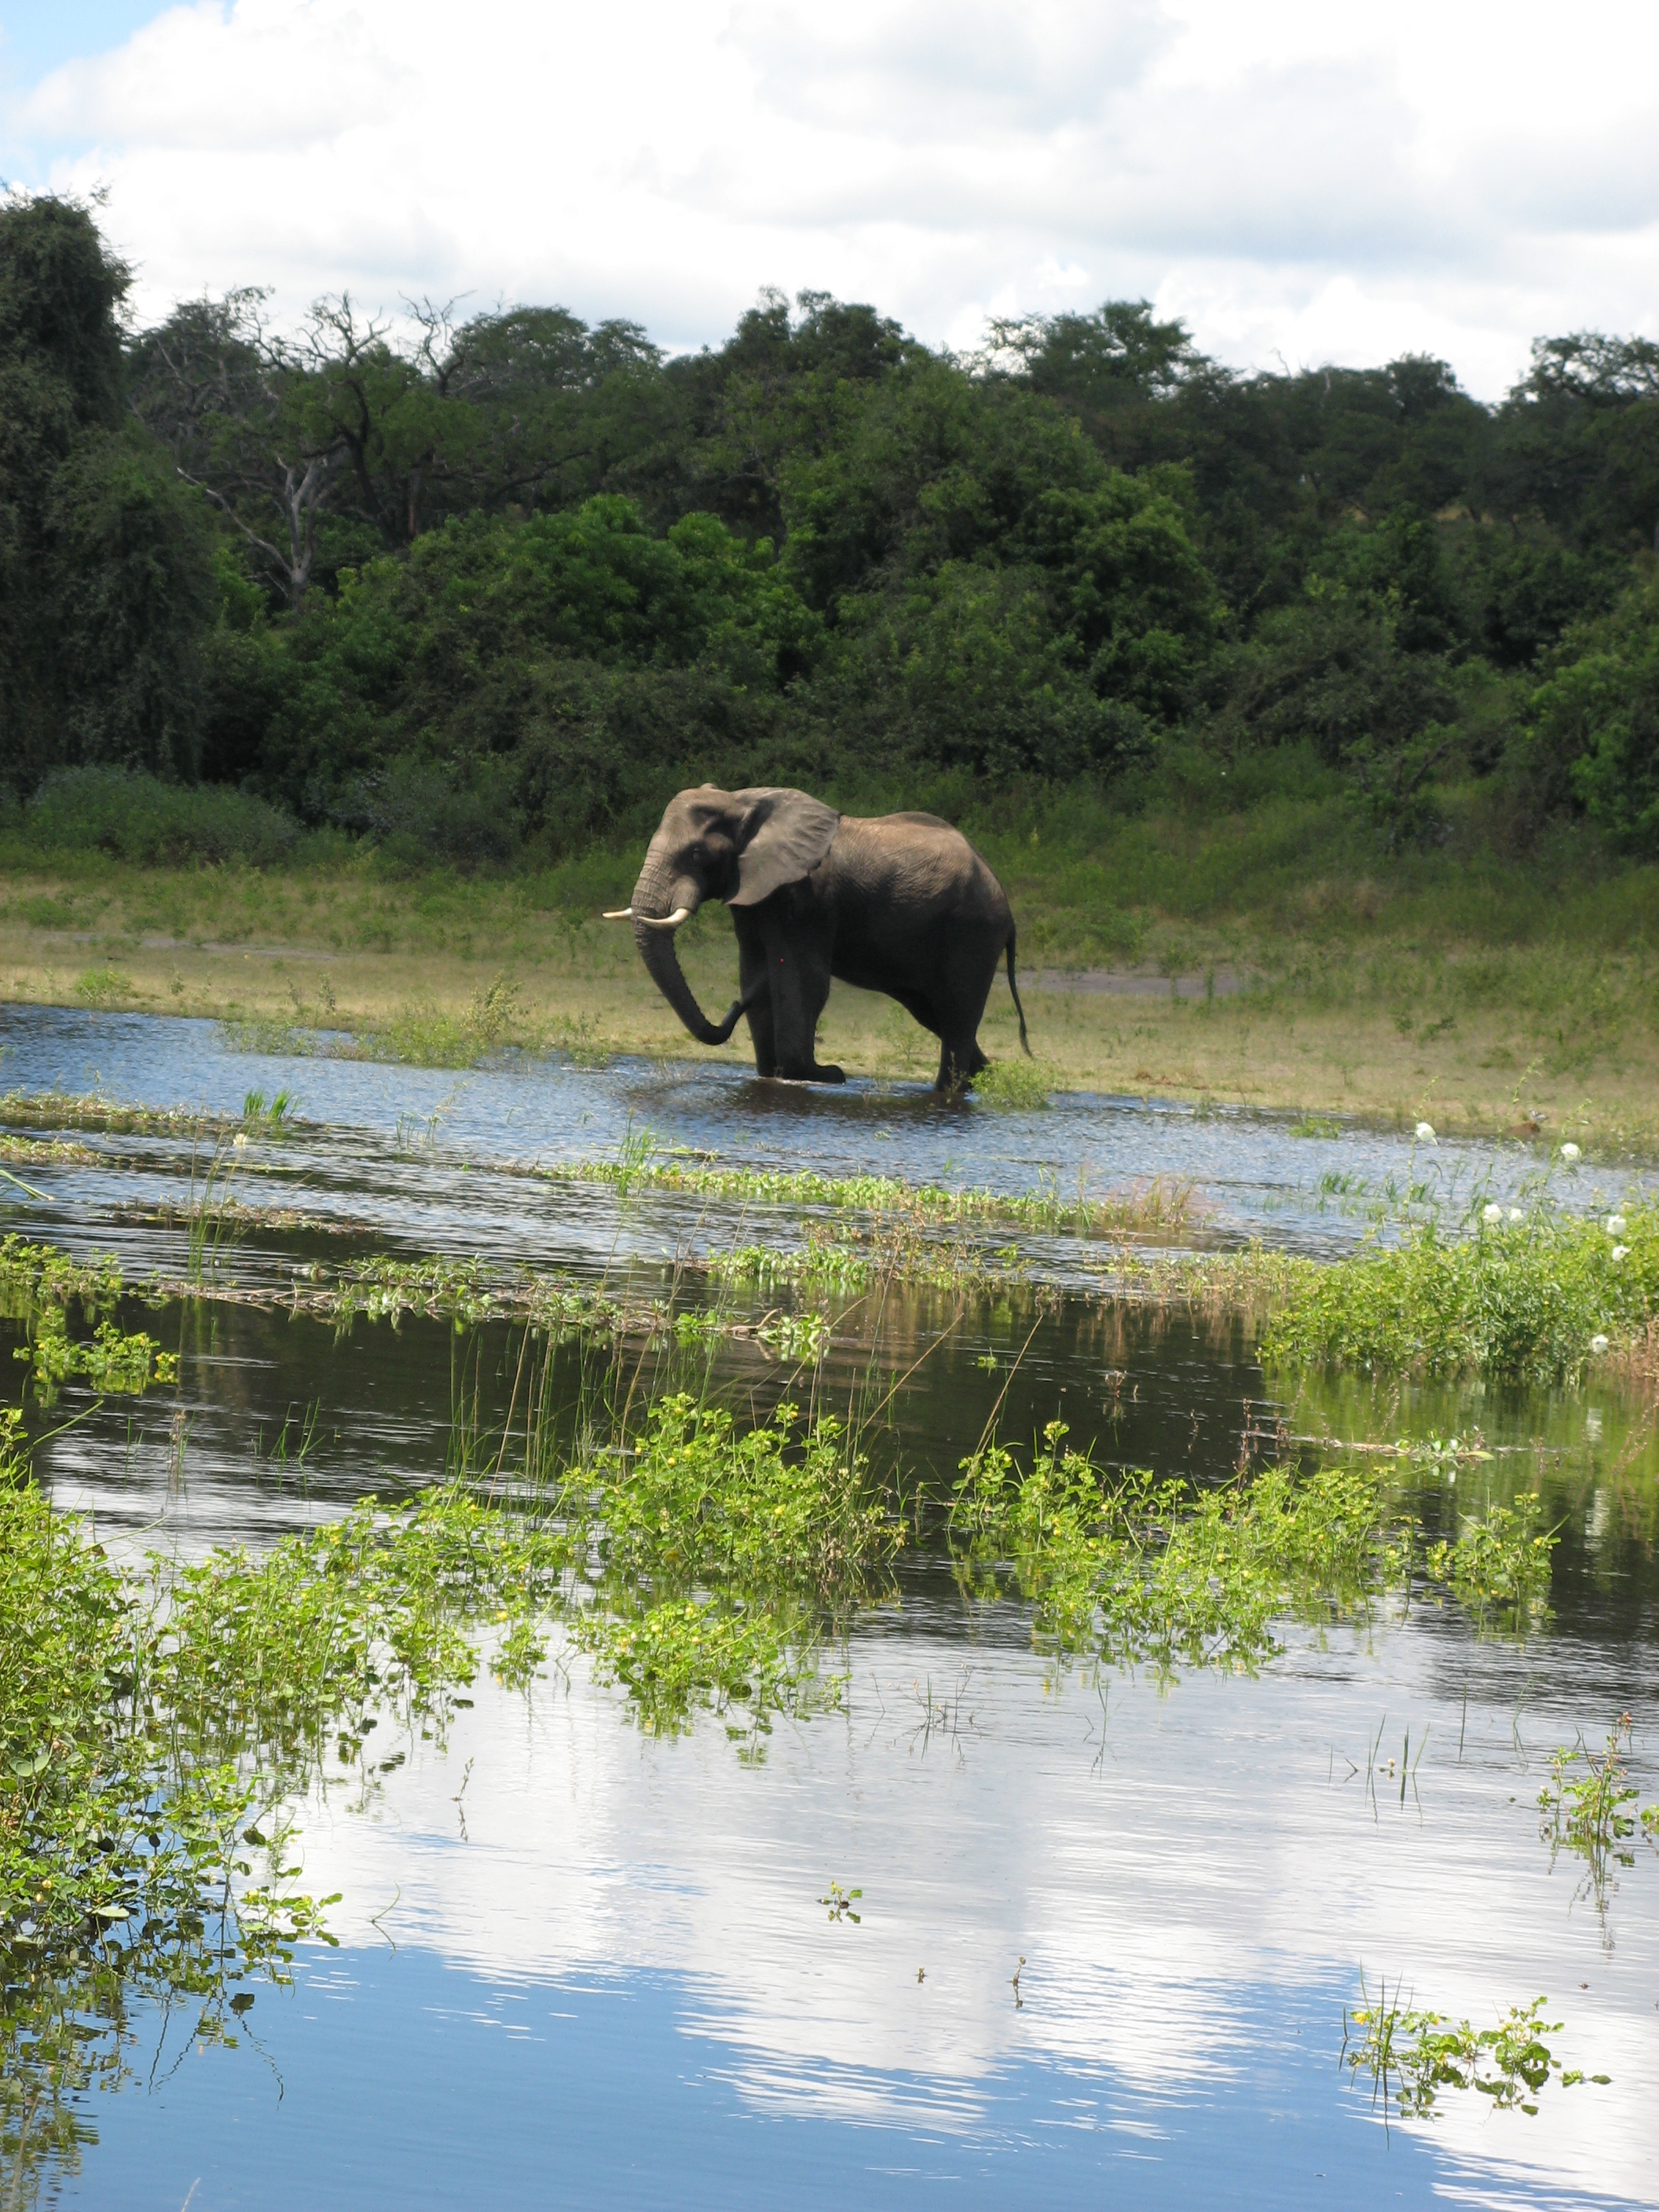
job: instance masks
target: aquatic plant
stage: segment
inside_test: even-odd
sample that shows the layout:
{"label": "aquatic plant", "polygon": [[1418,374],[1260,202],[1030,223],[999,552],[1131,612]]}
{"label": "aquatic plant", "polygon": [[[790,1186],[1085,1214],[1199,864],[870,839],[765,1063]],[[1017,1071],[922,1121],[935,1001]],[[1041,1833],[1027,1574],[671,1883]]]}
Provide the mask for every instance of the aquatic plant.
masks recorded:
{"label": "aquatic plant", "polygon": [[1518,1221],[1481,1222],[1471,1234],[1445,1237],[1431,1225],[1414,1230],[1399,1247],[1371,1249],[1304,1276],[1265,1334],[1261,1353],[1267,1366],[1350,1365],[1379,1372],[1474,1373],[1550,1382],[1577,1380],[1593,1356],[1593,1339],[1606,1338],[1602,1350],[1633,1341],[1659,1312],[1659,1210],[1646,1203],[1629,1206],[1622,1248],[1595,1221],[1539,1212]]}
{"label": "aquatic plant", "polygon": [[293,1095],[285,1089],[278,1091],[268,1105],[263,1093],[256,1089],[246,1092],[241,1118],[246,1127],[257,1127],[268,1133],[281,1134],[291,1128],[295,1120]]}
{"label": "aquatic plant", "polygon": [[1061,1085],[1058,1072],[1048,1063],[1009,1058],[990,1062],[974,1080],[972,1097],[977,1104],[998,1111],[1030,1111],[1048,1109],[1051,1092]]}
{"label": "aquatic plant", "polygon": [[1403,2003],[1397,1990],[1391,2002],[1384,1983],[1373,2000],[1362,1981],[1362,2002],[1350,2012],[1345,2006],[1342,2062],[1352,2077],[1369,2076],[1374,2100],[1392,2100],[1407,2118],[1437,2118],[1439,2096],[1445,2091],[1474,2091],[1490,2100],[1494,2109],[1516,2109],[1535,2116],[1539,2096],[1553,2078],[1565,2089],[1589,2081],[1605,2086],[1610,2076],[1565,2067],[1543,2039],[1560,2033],[1561,2023],[1541,2019],[1547,2000],[1540,1996],[1525,2006],[1510,2005],[1492,2027],[1476,2030],[1467,2019],[1454,2023],[1448,2015]]}
{"label": "aquatic plant", "polygon": [[575,1641],[593,1652],[601,1677],[623,1683],[644,1727],[660,1734],[683,1729],[701,1705],[747,1718],[727,1720],[734,1734],[764,1735],[775,1711],[799,1714],[838,1701],[839,1683],[822,1676],[817,1657],[826,1635],[885,1590],[884,1567],[902,1544],[905,1530],[836,1422],[827,1418],[800,1431],[796,1407],[781,1404],[769,1423],[740,1433],[729,1413],[676,1394],[655,1402],[633,1448],[601,1452],[585,1466],[565,1469],[544,1492],[544,1504],[565,1526],[592,1601],[568,1615]]}
{"label": "aquatic plant", "polygon": [[99,1323],[91,1339],[71,1340],[62,1309],[49,1306],[38,1314],[29,1343],[15,1351],[15,1358],[28,1361],[43,1403],[52,1403],[58,1383],[71,1378],[83,1378],[97,1391],[138,1395],[151,1386],[177,1380],[177,1356],[161,1352],[155,1340],[143,1332],[127,1333],[108,1321]]}
{"label": "aquatic plant", "polygon": [[1286,1133],[1294,1138],[1328,1140],[1340,1139],[1342,1133],[1341,1126],[1329,1116],[1304,1115],[1289,1127]]}
{"label": "aquatic plant", "polygon": [[94,1095],[52,1092],[30,1093],[14,1091],[0,1096],[0,1125],[98,1131],[112,1133],[155,1133],[187,1135],[236,1126],[233,1120],[185,1109],[166,1109],[118,1103]]}
{"label": "aquatic plant", "polygon": [[[1517,1635],[1541,1625],[1547,1618],[1553,1553],[1558,1532],[1541,1528],[1543,1503],[1534,1492],[1522,1492],[1511,1504],[1489,1504],[1484,1512],[1463,1517],[1455,1541],[1439,1540],[1429,1547],[1423,1564],[1431,1579],[1445,1585],[1480,1623],[1498,1623]],[[1472,1456],[1455,1450],[1439,1456],[1456,1462]]]}
{"label": "aquatic plant", "polygon": [[1538,1797],[1540,1838],[1548,1844],[1552,1867],[1562,1850],[1582,1858],[1586,1870],[1578,1895],[1592,1899],[1607,1949],[1613,1948],[1607,1919],[1607,1903],[1617,1887],[1616,1868],[1633,1866],[1638,1838],[1659,1850],[1659,1803],[1641,1808],[1637,1788],[1627,1770],[1632,1720],[1628,1711],[1617,1718],[1600,1753],[1586,1746],[1581,1735],[1572,1747],[1559,1747],[1551,1756],[1547,1779]]}
{"label": "aquatic plant", "polygon": [[[28,1364],[42,1402],[51,1403],[61,1382],[84,1377],[98,1390],[135,1394],[176,1377],[176,1362],[147,1334],[119,1329],[112,1316],[123,1286],[119,1266],[112,1254],[84,1260],[13,1234],[0,1240],[0,1314],[25,1324],[26,1340],[14,1355]],[[69,1325],[72,1312],[91,1334],[71,1336]]]}
{"label": "aquatic plant", "polygon": [[819,1358],[830,1341],[830,1319],[825,1314],[814,1311],[780,1314],[756,1327],[752,1333],[756,1340],[775,1352],[781,1360],[812,1364]]}
{"label": "aquatic plant", "polygon": [[731,1167],[692,1157],[656,1158],[651,1132],[630,1133],[623,1157],[538,1167],[532,1172],[549,1179],[608,1182],[623,1194],[635,1189],[683,1192],[758,1204],[865,1211],[944,1224],[1007,1220],[1048,1231],[1083,1236],[1173,1233],[1187,1226],[1193,1212],[1192,1184],[1159,1176],[1144,1184],[1095,1196],[1080,1174],[1075,1194],[1054,1179],[1033,1193],[1000,1193],[981,1188],[949,1189],[875,1175],[837,1178],[814,1171]]}
{"label": "aquatic plant", "polygon": [[1283,1462],[1219,1488],[1200,1489],[1134,1469],[1108,1476],[1088,1455],[1065,1448],[1066,1425],[1054,1421],[1024,1472],[1004,1446],[992,1442],[962,1462],[949,1522],[963,1592],[980,1597],[1000,1595],[1005,1576],[1031,1605],[1036,1641],[1060,1654],[1090,1653],[1121,1665],[1256,1667],[1281,1649],[1276,1626],[1285,1619],[1338,1620],[1362,1612],[1385,1592],[1439,1584],[1465,1603],[1482,1626],[1502,1622],[1520,1634],[1541,1618],[1553,1534],[1540,1537],[1523,1516],[1520,1564],[1510,1508],[1486,1541],[1486,1522],[1465,1547],[1419,1554],[1417,1522],[1395,1504],[1376,1466],[1322,1465],[1305,1475]]}

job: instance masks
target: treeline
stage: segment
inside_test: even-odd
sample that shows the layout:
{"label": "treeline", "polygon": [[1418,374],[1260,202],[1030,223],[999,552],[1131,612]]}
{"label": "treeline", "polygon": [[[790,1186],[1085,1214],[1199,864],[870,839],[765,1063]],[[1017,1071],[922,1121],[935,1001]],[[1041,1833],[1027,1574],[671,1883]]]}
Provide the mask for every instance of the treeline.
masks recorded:
{"label": "treeline", "polygon": [[423,305],[398,336],[344,299],[321,303],[297,336],[274,330],[255,291],[183,304],[158,328],[132,332],[122,319],[128,279],[84,207],[39,197],[0,210],[0,762],[11,804],[64,802],[64,772],[113,767],[237,788],[293,816],[464,860],[560,852],[643,820],[684,780],[799,781],[843,795],[1141,775],[1164,748],[1298,748],[1341,775],[1386,842],[1437,835],[1436,789],[1479,779],[1508,837],[1577,814],[1627,848],[1659,852],[1659,345],[1589,334],[1538,342],[1528,375],[1499,406],[1478,404],[1443,362],[1410,356],[1374,370],[1240,375],[1139,302],[998,324],[974,361],[931,352],[869,307],[768,295],[720,349],[669,361],[634,324],[586,325],[556,307],[455,317]]}

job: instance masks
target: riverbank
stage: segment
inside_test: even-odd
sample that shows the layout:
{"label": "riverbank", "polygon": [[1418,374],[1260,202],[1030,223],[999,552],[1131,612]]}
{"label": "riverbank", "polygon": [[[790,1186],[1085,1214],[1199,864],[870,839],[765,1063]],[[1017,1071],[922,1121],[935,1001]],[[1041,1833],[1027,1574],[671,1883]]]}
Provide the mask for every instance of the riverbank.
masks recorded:
{"label": "riverbank", "polygon": [[[1659,870],[1596,866],[1573,854],[1522,865],[1430,852],[1361,870],[1345,820],[1321,799],[1193,823],[1174,811],[1090,829],[1087,856],[1045,815],[971,828],[1009,888],[1019,921],[1022,987],[1034,1051],[1051,1086],[1230,1104],[1330,1116],[1577,1141],[1613,1152],[1659,1151]],[[627,897],[634,855],[595,852],[556,868],[467,878],[447,869],[394,875],[368,850],[304,866],[138,868],[95,853],[32,858],[12,852],[0,869],[0,988],[11,1000],[201,1015],[240,1025],[250,1040],[305,1049],[319,1031],[352,1031],[365,1050],[420,1064],[462,1065],[500,1046],[700,1055],[643,975],[627,930],[599,921],[599,908]],[[935,1043],[890,1002],[837,986],[825,1016],[821,1050],[852,1072],[905,1084],[929,1079]],[[697,915],[680,939],[688,975],[711,1013],[730,1003],[737,970],[729,918],[717,907]],[[1018,1027],[1006,981],[998,976],[981,1035],[994,1060],[1018,1063]],[[716,1057],[743,1065],[748,1055],[737,1041]]]}

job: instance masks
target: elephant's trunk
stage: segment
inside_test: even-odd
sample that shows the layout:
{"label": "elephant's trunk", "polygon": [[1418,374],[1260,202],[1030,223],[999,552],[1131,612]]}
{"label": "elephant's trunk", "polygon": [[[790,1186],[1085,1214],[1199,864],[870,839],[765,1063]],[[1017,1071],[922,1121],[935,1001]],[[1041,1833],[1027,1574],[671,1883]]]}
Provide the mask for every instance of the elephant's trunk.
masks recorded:
{"label": "elephant's trunk", "polygon": [[682,908],[694,912],[701,899],[701,890],[684,878],[673,881],[649,852],[631,901],[634,934],[642,960],[654,983],[694,1038],[704,1045],[717,1046],[727,1042],[743,1008],[735,1005],[720,1025],[708,1022],[685,978],[678,958],[673,927],[652,927]]}

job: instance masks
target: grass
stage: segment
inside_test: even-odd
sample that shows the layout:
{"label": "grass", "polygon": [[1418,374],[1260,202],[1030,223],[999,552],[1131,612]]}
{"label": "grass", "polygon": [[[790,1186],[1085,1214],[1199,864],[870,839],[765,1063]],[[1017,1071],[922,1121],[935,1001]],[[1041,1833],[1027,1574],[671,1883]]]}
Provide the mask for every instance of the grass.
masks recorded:
{"label": "grass", "polygon": [[[1176,762],[1141,808],[1081,794],[968,806],[963,823],[1002,876],[1014,902],[1036,1070],[1023,1062],[1006,987],[995,985],[981,1035],[997,1066],[987,1098],[1036,1110],[1038,1092],[1072,1086],[1291,1110],[1314,1126],[1340,1112],[1409,1126],[1426,1113],[1437,1127],[1569,1135],[1606,1149],[1659,1149],[1659,869],[1615,864],[1591,841],[1565,830],[1523,858],[1506,857],[1482,828],[1477,793],[1448,789],[1435,802],[1453,833],[1432,849],[1385,854],[1368,839],[1330,781],[1313,768],[1232,793],[1208,766]],[[751,1064],[739,1042],[709,1055],[692,1046],[646,978],[627,932],[597,921],[599,907],[625,902],[639,854],[598,850],[553,867],[467,879],[445,869],[396,878],[365,850],[249,866],[138,866],[103,853],[55,854],[12,846],[0,883],[0,975],[12,1000],[75,1003],[77,975],[119,975],[102,1004],[213,1016],[270,1049],[300,1051],[320,1031],[346,1031],[376,1055],[458,1066],[507,1043],[566,1051],[580,1062],[622,1050]],[[890,1001],[836,987],[825,1018],[823,1049],[854,1072],[905,1084],[930,1080],[937,1046]],[[708,1006],[726,1004],[736,969],[728,917],[712,908],[681,933],[688,975]],[[1125,996],[1063,987],[1069,971],[1101,969],[1197,980],[1199,996]]]}
{"label": "grass", "polygon": [[1074,1193],[1052,1178],[1030,1194],[999,1193],[975,1187],[955,1191],[934,1185],[916,1186],[879,1175],[835,1177],[808,1170],[765,1170],[719,1166],[694,1156],[655,1158],[653,1133],[632,1132],[617,1158],[538,1167],[534,1172],[549,1178],[609,1183],[622,1194],[641,1189],[684,1192],[767,1206],[863,1212],[919,1224],[1013,1223],[1031,1229],[1084,1236],[1179,1235],[1189,1226],[1192,1212],[1191,1185],[1159,1176],[1131,1188],[1093,1195],[1080,1171]]}
{"label": "grass", "polygon": [[1309,1273],[1267,1329],[1261,1353],[1268,1368],[1353,1366],[1373,1372],[1437,1375],[1475,1374],[1546,1382],[1575,1382],[1604,1358],[1616,1361],[1648,1339],[1659,1309],[1659,1208],[1633,1203],[1626,1215],[1589,1220],[1553,1214],[1540,1207],[1517,1221],[1477,1219],[1469,1234],[1449,1234],[1431,1224],[1418,1226],[1399,1247],[1370,1250]]}

